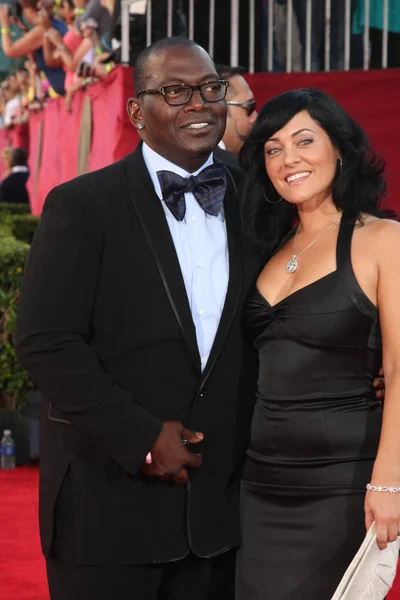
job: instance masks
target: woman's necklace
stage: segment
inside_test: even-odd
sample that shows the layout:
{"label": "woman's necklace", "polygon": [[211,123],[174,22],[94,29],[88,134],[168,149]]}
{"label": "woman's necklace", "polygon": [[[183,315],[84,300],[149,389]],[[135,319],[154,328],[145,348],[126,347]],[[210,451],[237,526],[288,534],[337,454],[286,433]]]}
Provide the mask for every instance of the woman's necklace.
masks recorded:
{"label": "woman's necklace", "polygon": [[297,270],[298,266],[297,258],[325,234],[336,225],[341,221],[338,222],[334,222],[326,229],[321,233],[311,242],[302,250],[298,253],[297,255],[295,251],[297,235],[299,230],[300,225],[296,231],[293,246],[293,254],[291,260],[290,259],[286,266],[286,271],[291,274]]}

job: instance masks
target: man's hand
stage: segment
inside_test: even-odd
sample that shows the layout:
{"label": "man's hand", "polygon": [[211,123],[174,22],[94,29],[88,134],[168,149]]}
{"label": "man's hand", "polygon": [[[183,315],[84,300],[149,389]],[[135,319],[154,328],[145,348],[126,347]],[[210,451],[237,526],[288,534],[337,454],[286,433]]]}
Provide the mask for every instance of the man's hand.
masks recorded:
{"label": "man's hand", "polygon": [[376,396],[379,400],[383,400],[384,399],[385,391],[385,384],[383,368],[382,367],[379,371],[378,377],[374,379],[373,384],[374,389],[375,388],[376,392]]}
{"label": "man's hand", "polygon": [[146,462],[142,468],[146,475],[151,476],[155,476],[165,480],[172,478],[179,484],[185,484],[188,480],[188,472],[186,467],[199,468],[202,463],[202,459],[201,455],[190,452],[187,447],[186,443],[193,444],[201,442],[204,437],[202,433],[197,432],[193,432],[187,429],[179,421],[167,421],[163,423],[162,430],[150,452],[151,458],[151,463]]}

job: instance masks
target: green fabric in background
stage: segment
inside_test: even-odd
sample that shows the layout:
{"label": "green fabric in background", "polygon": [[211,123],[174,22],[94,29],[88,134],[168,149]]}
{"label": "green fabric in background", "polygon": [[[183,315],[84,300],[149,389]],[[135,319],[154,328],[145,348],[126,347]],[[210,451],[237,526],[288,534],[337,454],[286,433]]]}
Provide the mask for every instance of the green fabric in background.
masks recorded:
{"label": "green fabric in background", "polygon": [[[0,81],[6,78],[8,73],[13,70],[23,65],[26,59],[25,57],[15,58],[9,58],[4,55],[2,48],[0,43]],[[12,41],[15,41],[22,37],[23,34],[21,32],[16,26],[12,25],[11,27],[12,31]],[[2,0],[2,2],[11,5],[9,6],[14,6],[17,2]]]}
{"label": "green fabric in background", "polygon": [[[400,33],[400,0],[389,0],[388,23],[388,31],[395,33]],[[383,0],[370,0],[370,18],[369,27],[383,30]],[[364,0],[357,0],[357,4],[353,20],[353,33],[363,33],[365,21]]]}

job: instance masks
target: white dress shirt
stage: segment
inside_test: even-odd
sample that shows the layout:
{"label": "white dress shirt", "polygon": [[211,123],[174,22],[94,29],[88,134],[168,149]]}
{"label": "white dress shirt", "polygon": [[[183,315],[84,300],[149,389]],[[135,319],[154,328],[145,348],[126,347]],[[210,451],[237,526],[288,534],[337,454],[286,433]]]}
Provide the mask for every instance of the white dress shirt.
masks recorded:
{"label": "white dress shirt", "polygon": [[185,193],[186,213],[182,222],[176,219],[163,201],[157,171],[168,170],[186,178],[199,173],[214,162],[212,154],[200,169],[194,173],[190,173],[161,156],[144,143],[142,148],[143,156],[157,194],[162,204],[178,258],[196,331],[197,342],[201,359],[201,366],[204,370],[210,353],[219,323],[227,290],[229,274],[229,263],[226,226],[223,207],[217,217],[205,213],[196,200],[192,193]]}

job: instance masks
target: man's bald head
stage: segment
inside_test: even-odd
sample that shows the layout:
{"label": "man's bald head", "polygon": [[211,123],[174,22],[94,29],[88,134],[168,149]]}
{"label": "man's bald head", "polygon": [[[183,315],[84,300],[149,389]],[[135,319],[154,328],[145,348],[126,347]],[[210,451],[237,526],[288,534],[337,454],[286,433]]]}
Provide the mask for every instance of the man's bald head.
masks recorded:
{"label": "man's bald head", "polygon": [[198,48],[206,52],[199,44],[187,38],[175,36],[162,39],[152,44],[143,50],[138,56],[134,65],[134,84],[135,94],[146,87],[151,74],[148,67],[149,61],[153,56],[162,52],[169,48],[179,46],[191,48]]}

